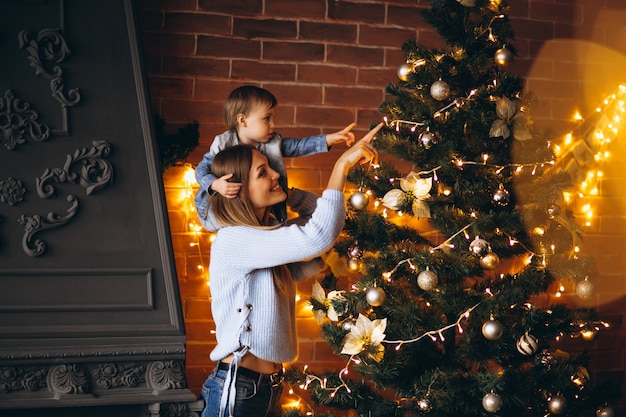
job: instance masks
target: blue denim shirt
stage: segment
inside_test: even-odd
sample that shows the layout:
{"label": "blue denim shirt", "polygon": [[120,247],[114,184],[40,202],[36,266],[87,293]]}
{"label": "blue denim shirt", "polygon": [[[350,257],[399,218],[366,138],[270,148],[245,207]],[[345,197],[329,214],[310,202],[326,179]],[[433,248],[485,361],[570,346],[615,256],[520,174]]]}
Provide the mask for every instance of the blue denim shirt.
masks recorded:
{"label": "blue denim shirt", "polygon": [[[325,134],[302,138],[284,138],[276,132],[267,143],[260,143],[255,147],[267,157],[270,167],[280,174],[279,182],[285,191],[288,187],[286,167],[283,158],[305,156],[329,151]],[[240,144],[236,131],[229,130],[215,137],[209,151],[205,154],[195,170],[196,180],[200,186],[194,200],[199,219],[204,228],[210,231],[217,231],[217,227],[208,206],[208,197],[213,191],[209,189],[213,181],[218,178],[211,171],[212,162],[215,155],[224,149]],[[273,208],[274,214],[280,222],[285,222],[287,218],[286,203],[280,203]]]}

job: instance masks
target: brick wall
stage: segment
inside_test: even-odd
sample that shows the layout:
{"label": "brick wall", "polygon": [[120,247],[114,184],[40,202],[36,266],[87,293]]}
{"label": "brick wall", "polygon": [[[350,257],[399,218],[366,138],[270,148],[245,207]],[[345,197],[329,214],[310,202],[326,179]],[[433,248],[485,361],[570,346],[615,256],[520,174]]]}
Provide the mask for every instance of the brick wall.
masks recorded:
{"label": "brick wall", "polygon": [[[404,59],[400,47],[409,37],[428,47],[441,47],[445,45],[419,15],[426,1],[420,0],[138,0],[138,5],[144,52],[154,113],[160,114],[172,129],[196,119],[200,124],[200,145],[188,158],[189,164],[196,164],[209,147],[214,135],[224,130],[221,117],[222,99],[235,87],[248,82],[270,89],[278,97],[277,122],[281,134],[298,137],[335,131],[357,121],[357,134],[367,130],[371,122],[381,119],[376,109],[383,99],[386,84],[397,81],[396,71]],[[510,70],[527,77],[527,90],[538,99],[533,118],[539,127],[555,132],[557,139],[576,126],[571,116],[578,110],[585,117],[621,83],[625,83],[626,4],[621,0],[514,0],[510,11],[519,55]],[[623,254],[626,232],[624,191],[620,188],[625,176],[619,162],[626,151],[623,144],[615,140],[612,159],[605,164],[600,196],[595,199],[597,216],[587,233],[583,250],[597,258],[600,270],[594,298],[584,304],[598,308],[614,327],[589,345],[593,355],[594,376],[621,375],[626,353],[622,325],[626,261]],[[184,167],[170,169],[164,176],[188,340],[187,368],[190,387],[196,392],[212,366],[208,356],[213,338],[205,270],[198,270],[197,265],[208,265],[210,235],[194,231],[189,225],[194,216],[181,196],[187,192],[180,184]],[[287,160],[291,185],[314,191],[322,191],[335,154]],[[329,352],[309,314],[304,310],[298,322],[301,341],[300,362],[317,367],[341,363]],[[310,291],[310,281],[300,287],[304,301]],[[571,302],[583,303],[571,296]]]}

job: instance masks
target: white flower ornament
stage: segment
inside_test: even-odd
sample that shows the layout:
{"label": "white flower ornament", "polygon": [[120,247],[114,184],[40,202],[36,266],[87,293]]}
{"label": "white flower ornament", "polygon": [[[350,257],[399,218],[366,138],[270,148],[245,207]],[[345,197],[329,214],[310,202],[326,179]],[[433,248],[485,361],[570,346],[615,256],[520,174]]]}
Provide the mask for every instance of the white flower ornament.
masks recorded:
{"label": "white flower ornament", "polygon": [[499,118],[492,123],[489,134],[490,137],[502,137],[506,140],[512,134],[515,139],[522,141],[528,140],[532,138],[529,127],[530,122],[528,116],[524,113],[518,110],[517,104],[506,97],[496,98],[496,113]]}
{"label": "white flower ornament", "polygon": [[430,218],[430,211],[428,206],[425,201],[430,197],[429,193],[432,187],[432,177],[423,178],[417,173],[412,171],[404,178],[400,179],[400,189],[393,189],[386,193],[382,200],[384,206],[393,210],[397,210],[402,204],[405,199],[409,198],[413,198],[412,207],[413,214],[417,217]]}
{"label": "white flower ornament", "polygon": [[314,310],[315,319],[318,323],[322,324],[325,315],[332,321],[337,322],[339,319],[339,315],[336,311],[331,302],[333,300],[342,300],[344,299],[342,291],[330,291],[327,296],[318,281],[315,281],[312,288],[312,298],[314,299],[326,307],[326,311],[320,310]]}
{"label": "white flower ornament", "polygon": [[385,337],[385,331],[387,322],[387,318],[371,320],[360,313],[355,324],[351,326],[351,330],[345,337],[343,341],[343,348],[340,354],[356,355],[367,349],[368,355],[378,362],[384,357],[384,346],[381,344]]}

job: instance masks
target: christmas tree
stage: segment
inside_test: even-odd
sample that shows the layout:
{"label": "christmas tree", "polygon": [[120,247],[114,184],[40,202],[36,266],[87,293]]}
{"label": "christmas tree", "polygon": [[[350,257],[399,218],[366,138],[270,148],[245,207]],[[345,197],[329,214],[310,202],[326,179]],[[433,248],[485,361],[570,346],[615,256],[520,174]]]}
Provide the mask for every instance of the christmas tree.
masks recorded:
{"label": "christmas tree", "polygon": [[523,78],[506,71],[516,55],[506,0],[429,0],[423,15],[447,43],[446,49],[426,49],[410,39],[403,46],[407,61],[398,68],[399,81],[386,87],[389,99],[379,106],[386,125],[375,141],[376,147],[412,168],[403,173],[390,163],[353,170],[349,178],[357,187],[351,192],[345,229],[334,250],[346,263],[347,274],[340,274],[337,259],[331,273],[314,285],[311,303],[322,324],[323,335],[336,353],[346,359],[346,368],[321,375],[291,368],[288,381],[309,391],[316,402],[361,416],[566,416],[593,415],[611,417],[615,390],[590,380],[588,354],[573,355],[557,346],[561,340],[593,335],[606,325],[593,310],[568,307],[542,295],[561,282],[572,282],[581,299],[593,294],[594,262],[579,252],[580,230],[564,195],[573,188],[572,174],[558,165],[553,138],[537,130],[532,121],[532,101],[523,96]]}

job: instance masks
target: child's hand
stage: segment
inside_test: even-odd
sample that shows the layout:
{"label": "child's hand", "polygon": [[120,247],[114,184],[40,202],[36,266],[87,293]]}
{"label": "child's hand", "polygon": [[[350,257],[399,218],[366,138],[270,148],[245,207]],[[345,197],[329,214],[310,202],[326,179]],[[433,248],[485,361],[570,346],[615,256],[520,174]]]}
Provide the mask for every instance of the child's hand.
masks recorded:
{"label": "child's hand", "polygon": [[327,134],[326,138],[327,146],[331,147],[330,146],[341,143],[345,143],[349,148],[355,141],[355,135],[350,130],[355,127],[357,123],[352,123],[342,130],[331,134]]}
{"label": "child's hand", "polygon": [[242,186],[241,183],[230,182],[226,181],[231,178],[234,174],[227,174],[213,181],[210,188],[223,196],[227,198],[235,198],[238,194]]}

